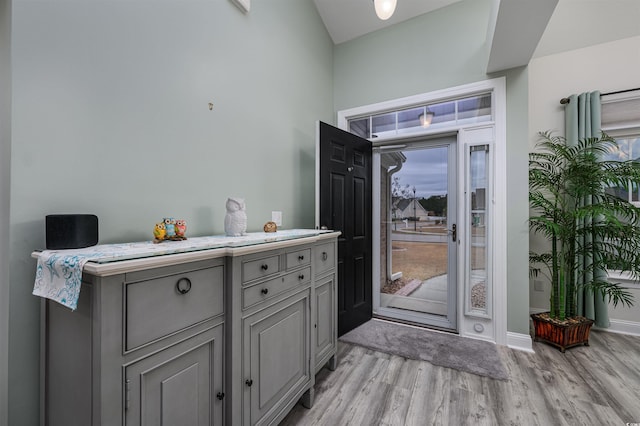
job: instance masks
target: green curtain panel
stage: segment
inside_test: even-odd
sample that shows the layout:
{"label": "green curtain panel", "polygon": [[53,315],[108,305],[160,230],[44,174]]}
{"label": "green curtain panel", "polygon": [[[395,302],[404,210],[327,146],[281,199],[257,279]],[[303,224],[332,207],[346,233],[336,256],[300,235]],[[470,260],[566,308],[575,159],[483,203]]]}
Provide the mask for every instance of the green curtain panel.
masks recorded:
{"label": "green curtain panel", "polygon": [[[569,96],[570,102],[565,105],[565,136],[568,144],[575,145],[579,139],[591,137],[599,137],[601,133],[601,111],[600,92],[596,91]],[[600,295],[588,290],[581,289],[578,294],[578,314],[595,320],[597,327],[609,328],[608,301]],[[605,270],[594,268],[591,256],[586,256],[582,260],[585,270],[584,279],[586,283],[594,279],[606,280],[608,274]],[[591,243],[593,236],[586,236],[585,244]],[[588,197],[583,202],[589,205],[592,200]],[[591,223],[585,223],[586,227]]]}

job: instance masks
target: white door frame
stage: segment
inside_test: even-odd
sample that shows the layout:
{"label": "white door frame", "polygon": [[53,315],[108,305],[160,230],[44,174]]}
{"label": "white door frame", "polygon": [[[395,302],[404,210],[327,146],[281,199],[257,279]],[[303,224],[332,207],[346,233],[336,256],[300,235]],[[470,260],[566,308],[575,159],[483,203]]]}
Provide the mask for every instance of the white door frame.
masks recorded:
{"label": "white door frame", "polygon": [[[338,112],[338,127],[348,131],[348,119],[396,110],[417,105],[471,96],[481,93],[492,92],[492,109],[493,121],[477,124],[459,125],[433,130],[427,129],[418,136],[424,138],[458,131],[458,188],[465,182],[465,155],[469,144],[478,143],[489,129],[492,139],[485,142],[490,143],[493,168],[491,177],[493,198],[488,201],[492,204],[492,225],[489,238],[492,251],[489,266],[489,273],[492,279],[490,293],[492,309],[487,316],[477,316],[464,310],[464,298],[468,293],[465,282],[458,286],[458,333],[463,336],[490,341],[503,345],[507,345],[507,311],[506,307],[507,281],[507,267],[506,244],[507,240],[506,161],[506,82],[504,77],[492,79],[412,96],[344,110]],[[380,155],[373,155],[373,209],[372,232],[373,242],[372,271],[373,287],[379,290],[380,276],[380,186]],[[463,190],[458,189],[458,229],[463,236],[466,231],[463,212],[465,207]],[[458,244],[458,279],[464,278],[465,246]],[[402,143],[408,136],[399,136],[376,140],[375,145],[392,141]],[[413,134],[410,138],[414,139],[417,135]]]}

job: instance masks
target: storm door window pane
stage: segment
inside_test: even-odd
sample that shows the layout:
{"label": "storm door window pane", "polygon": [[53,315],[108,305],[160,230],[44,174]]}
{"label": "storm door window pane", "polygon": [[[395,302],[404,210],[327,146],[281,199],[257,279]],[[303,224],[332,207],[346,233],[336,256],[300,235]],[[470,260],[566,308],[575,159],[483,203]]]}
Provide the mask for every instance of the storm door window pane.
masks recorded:
{"label": "storm door window pane", "polygon": [[488,302],[489,294],[488,281],[488,243],[487,238],[488,234],[488,199],[489,145],[480,145],[470,147],[469,168],[470,204],[469,219],[470,233],[468,283],[469,287],[467,304],[472,312],[479,312],[487,315],[489,311]]}

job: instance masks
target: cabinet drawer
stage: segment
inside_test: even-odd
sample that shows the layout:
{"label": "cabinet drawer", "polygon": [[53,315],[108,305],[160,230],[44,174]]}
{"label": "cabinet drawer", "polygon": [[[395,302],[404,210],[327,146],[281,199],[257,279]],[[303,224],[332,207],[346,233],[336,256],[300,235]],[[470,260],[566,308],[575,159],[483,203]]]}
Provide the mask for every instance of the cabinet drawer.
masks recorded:
{"label": "cabinet drawer", "polygon": [[331,243],[326,244],[318,245],[315,249],[314,257],[316,270],[316,276],[335,267],[335,244]]}
{"label": "cabinet drawer", "polygon": [[297,286],[309,282],[311,277],[311,271],[309,267],[295,272],[243,289],[243,310],[267,299],[278,295]]}
{"label": "cabinet drawer", "polygon": [[245,283],[255,279],[268,276],[273,274],[279,272],[280,268],[279,255],[274,255],[272,256],[266,257],[255,260],[247,261],[243,262],[242,267],[242,282]]}
{"label": "cabinet drawer", "polygon": [[125,283],[125,349],[130,350],[168,335],[212,317],[224,313],[224,295],[223,290],[224,270],[223,266],[215,267],[186,272],[135,282]]}
{"label": "cabinet drawer", "polygon": [[286,268],[290,269],[294,268],[298,266],[306,265],[310,264],[311,258],[311,251],[312,250],[308,249],[301,250],[287,253],[286,258]]}

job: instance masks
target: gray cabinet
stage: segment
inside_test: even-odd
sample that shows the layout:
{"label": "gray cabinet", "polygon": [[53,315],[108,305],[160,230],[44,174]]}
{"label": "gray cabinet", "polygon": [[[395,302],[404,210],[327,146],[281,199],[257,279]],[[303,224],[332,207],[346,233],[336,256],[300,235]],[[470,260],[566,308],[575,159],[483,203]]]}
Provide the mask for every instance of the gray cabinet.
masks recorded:
{"label": "gray cabinet", "polygon": [[223,249],[114,262],[108,265],[86,265],[77,311],[72,311],[54,302],[43,299],[42,309],[43,385],[42,391],[43,423],[48,426],[161,425],[276,425],[300,399],[306,407],[313,404],[315,373],[326,364],[334,368],[337,345],[336,266],[336,233]]}
{"label": "gray cabinet", "polygon": [[44,371],[43,384],[44,424],[51,426],[196,424],[203,425],[223,425],[224,402],[215,397],[224,392],[224,259],[212,259],[103,276],[84,273],[78,308],[75,312],[49,300],[43,301],[43,355]]}

